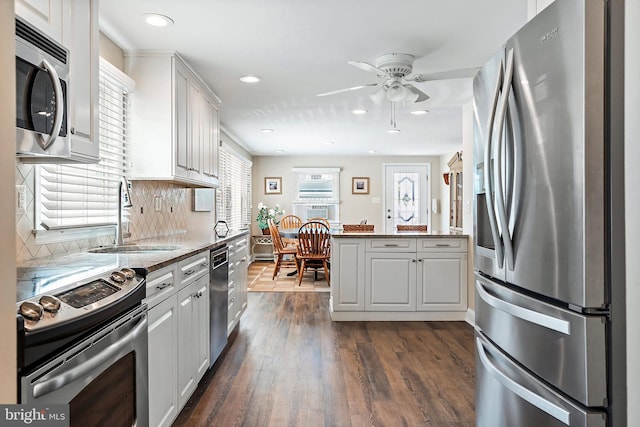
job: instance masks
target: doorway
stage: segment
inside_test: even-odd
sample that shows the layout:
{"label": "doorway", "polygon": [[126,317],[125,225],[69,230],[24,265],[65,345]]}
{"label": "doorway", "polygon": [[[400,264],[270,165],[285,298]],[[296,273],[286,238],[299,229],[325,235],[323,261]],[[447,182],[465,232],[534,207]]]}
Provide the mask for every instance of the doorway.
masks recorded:
{"label": "doorway", "polygon": [[430,164],[384,164],[384,215],[385,233],[394,233],[397,224],[427,224],[431,231],[431,213],[429,209],[430,192]]}

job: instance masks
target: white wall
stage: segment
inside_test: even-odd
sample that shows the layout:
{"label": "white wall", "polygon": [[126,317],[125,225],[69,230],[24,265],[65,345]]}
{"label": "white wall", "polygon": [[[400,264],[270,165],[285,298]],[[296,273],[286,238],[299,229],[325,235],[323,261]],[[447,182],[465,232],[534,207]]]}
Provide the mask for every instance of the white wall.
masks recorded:
{"label": "white wall", "polygon": [[[253,158],[252,178],[253,182],[253,200],[252,215],[255,220],[258,202],[262,202],[271,208],[277,203],[289,213],[293,212],[291,202],[296,196],[296,180],[292,171],[292,167],[338,167],[342,168],[340,176],[340,196],[341,200],[340,211],[342,223],[359,223],[362,218],[367,218],[368,224],[374,224],[376,231],[384,231],[382,204],[373,204],[373,198],[379,198],[381,202],[384,196],[382,187],[383,179],[383,163],[431,163],[431,198],[441,198],[439,185],[436,180],[442,180],[439,157],[429,156],[359,156],[349,157],[327,156],[258,156]],[[366,195],[353,195],[351,191],[352,177],[370,177],[370,193]],[[282,195],[264,195],[264,177],[282,177]],[[432,215],[432,227],[441,224],[440,213]],[[252,234],[259,234],[256,222],[252,221]]]}
{"label": "white wall", "polygon": [[640,169],[637,165],[640,154],[640,121],[638,117],[640,113],[640,85],[638,77],[640,73],[640,29],[638,25],[640,21],[640,0],[626,0],[625,5],[625,156],[625,189],[626,217],[625,221],[626,231],[626,281],[627,323],[627,411],[629,425],[639,422],[640,418],[640,352],[640,335],[637,330],[640,323],[640,259],[640,198],[637,191],[640,186]]}
{"label": "white wall", "polygon": [[0,271],[2,275],[2,282],[0,286],[0,340],[1,344],[0,357],[0,403],[16,403],[16,319],[15,315],[16,287],[15,238],[15,210],[12,203],[15,199],[15,122],[15,50],[14,1],[0,1],[0,59],[0,104],[0,142],[0,195],[5,202],[5,208],[0,209],[0,228],[2,232],[0,240]]}

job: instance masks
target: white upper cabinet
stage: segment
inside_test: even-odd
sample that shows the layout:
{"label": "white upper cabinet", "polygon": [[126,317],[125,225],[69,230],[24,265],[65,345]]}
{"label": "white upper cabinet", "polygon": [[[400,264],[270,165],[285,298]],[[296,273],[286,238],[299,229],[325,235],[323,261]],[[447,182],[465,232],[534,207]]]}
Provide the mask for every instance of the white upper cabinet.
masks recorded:
{"label": "white upper cabinet", "polygon": [[75,157],[91,162],[99,160],[99,125],[98,121],[99,105],[99,45],[98,0],[64,0],[63,33],[62,31],[63,43],[70,51],[70,75],[69,124],[71,143],[71,148]]}
{"label": "white upper cabinet", "polygon": [[17,15],[23,18],[59,43],[63,43],[63,0],[15,0],[15,11]]}
{"label": "white upper cabinet", "polygon": [[136,95],[133,107],[133,118],[135,125],[133,130],[132,165],[132,178],[139,179],[170,180],[184,183],[191,186],[214,187],[218,186],[218,153],[219,127],[218,110],[220,101],[178,54],[154,51],[139,51],[125,54],[125,67],[127,74],[136,81]]}

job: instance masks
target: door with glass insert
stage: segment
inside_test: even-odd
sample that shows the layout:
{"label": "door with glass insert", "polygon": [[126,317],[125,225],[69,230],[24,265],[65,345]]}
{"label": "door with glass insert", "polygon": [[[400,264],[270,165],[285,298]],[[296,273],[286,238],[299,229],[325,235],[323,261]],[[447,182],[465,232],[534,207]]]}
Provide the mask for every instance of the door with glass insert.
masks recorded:
{"label": "door with glass insert", "polygon": [[429,210],[430,190],[429,180],[430,170],[428,164],[386,164],[385,169],[385,203],[384,207],[385,219],[385,232],[391,233],[395,231],[398,224],[427,224],[431,230],[431,219]]}

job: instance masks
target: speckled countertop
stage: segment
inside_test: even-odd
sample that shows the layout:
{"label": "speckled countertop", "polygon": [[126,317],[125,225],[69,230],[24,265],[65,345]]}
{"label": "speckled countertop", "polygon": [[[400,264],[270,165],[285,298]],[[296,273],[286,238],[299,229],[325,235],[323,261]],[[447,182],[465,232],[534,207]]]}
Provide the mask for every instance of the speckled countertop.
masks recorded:
{"label": "speckled countertop", "polygon": [[430,238],[458,238],[465,239],[469,238],[467,234],[454,234],[447,232],[440,232],[436,231],[426,232],[418,232],[404,231],[402,232],[387,233],[379,232],[374,232],[370,233],[366,232],[343,232],[332,234],[332,237],[337,238],[414,238],[418,237],[423,238],[423,237]]}
{"label": "speckled countertop", "polygon": [[238,237],[249,234],[248,230],[229,232],[226,237],[217,237],[214,232],[185,233],[125,243],[135,245],[176,245],[177,249],[149,252],[92,253],[87,251],[83,251],[62,256],[54,256],[25,261],[17,263],[17,302],[22,300],[47,291],[63,282],[65,277],[75,280],[79,280],[123,267],[136,268],[143,268],[151,272],[205,250],[212,249]]}

